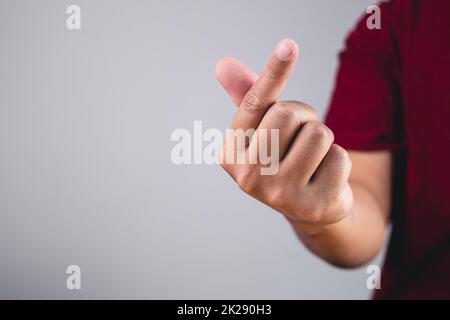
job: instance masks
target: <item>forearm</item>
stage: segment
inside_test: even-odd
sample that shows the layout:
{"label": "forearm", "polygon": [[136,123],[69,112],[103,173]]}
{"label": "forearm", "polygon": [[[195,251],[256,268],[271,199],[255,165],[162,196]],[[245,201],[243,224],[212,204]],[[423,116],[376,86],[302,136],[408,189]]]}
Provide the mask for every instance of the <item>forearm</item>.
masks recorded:
{"label": "forearm", "polygon": [[302,242],[314,253],[330,263],[337,266],[346,268],[357,267],[366,263],[373,259],[378,253],[383,244],[385,237],[388,222],[386,218],[387,214],[382,211],[387,209],[381,207],[371,192],[364,187],[355,183],[351,185],[354,197],[353,205],[347,216],[342,220],[334,224],[323,226],[306,225],[298,222],[290,221]]}

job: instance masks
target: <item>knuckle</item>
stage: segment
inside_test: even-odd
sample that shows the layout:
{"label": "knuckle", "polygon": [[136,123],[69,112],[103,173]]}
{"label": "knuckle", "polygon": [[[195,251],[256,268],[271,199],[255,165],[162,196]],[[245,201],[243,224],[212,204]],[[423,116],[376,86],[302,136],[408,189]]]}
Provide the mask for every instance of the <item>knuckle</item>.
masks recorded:
{"label": "knuckle", "polygon": [[255,193],[258,183],[252,170],[246,170],[242,172],[236,177],[236,181],[241,190],[246,193],[251,195]]}
{"label": "knuckle", "polygon": [[275,189],[271,191],[270,195],[268,198],[268,204],[272,207],[278,210],[284,211],[288,202],[288,199],[286,193],[283,189],[284,188],[275,188]]}
{"label": "knuckle", "polygon": [[255,88],[254,88],[248,92],[243,99],[241,107],[243,111],[244,111],[251,114],[255,114],[259,113],[263,111],[267,103],[263,95]]}
{"label": "knuckle", "polygon": [[342,169],[343,169],[347,168],[351,166],[351,160],[348,152],[343,148],[338,145],[334,144],[333,144],[330,149],[330,153],[331,152],[334,159],[341,165]]}
{"label": "knuckle", "polygon": [[306,123],[309,121],[315,121],[317,118],[317,112],[311,107],[303,103],[296,101],[279,101],[273,104],[269,110],[269,112],[274,113],[275,117],[282,118],[282,119],[287,118],[291,118],[297,120],[299,127],[302,123]]}
{"label": "knuckle", "polygon": [[318,114],[317,110],[307,104],[300,102],[299,103],[299,107],[303,113],[306,113],[311,115],[311,118],[316,119],[318,119]]}
{"label": "knuckle", "polygon": [[270,108],[270,111],[275,117],[283,119],[286,118],[290,118],[297,117],[298,115],[298,110],[295,105],[286,101],[280,101],[276,103]]}
{"label": "knuckle", "polygon": [[304,115],[302,116],[306,119],[312,119],[309,121],[313,121],[318,119],[318,114],[316,110],[314,108],[307,104],[299,101],[292,101],[292,104],[294,104],[299,114]]}
{"label": "knuckle", "polygon": [[304,125],[304,129],[306,133],[309,137],[312,140],[316,142],[327,142],[331,144],[334,140],[334,135],[330,129],[323,124],[317,121],[309,121]]}

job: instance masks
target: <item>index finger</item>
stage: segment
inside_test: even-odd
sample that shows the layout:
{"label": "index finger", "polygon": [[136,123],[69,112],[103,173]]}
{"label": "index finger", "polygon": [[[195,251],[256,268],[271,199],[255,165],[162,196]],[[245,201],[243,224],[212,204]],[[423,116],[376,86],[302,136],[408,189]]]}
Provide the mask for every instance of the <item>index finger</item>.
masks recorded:
{"label": "index finger", "polygon": [[278,100],[292,72],[297,60],[299,50],[296,42],[290,39],[282,39],[270,58],[264,70],[250,90],[246,94],[241,103],[232,124],[232,129],[256,129],[268,108]]}

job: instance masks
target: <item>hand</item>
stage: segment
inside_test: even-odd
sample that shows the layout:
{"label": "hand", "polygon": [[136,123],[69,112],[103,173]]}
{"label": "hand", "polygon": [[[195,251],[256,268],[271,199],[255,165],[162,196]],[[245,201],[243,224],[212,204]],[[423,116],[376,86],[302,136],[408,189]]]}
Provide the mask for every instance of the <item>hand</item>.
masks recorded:
{"label": "hand", "polygon": [[[293,40],[285,39],[280,42],[261,75],[259,77],[247,67],[233,58],[223,58],[216,67],[217,77],[231,97],[235,104],[239,107],[231,125],[231,129],[255,129],[256,131],[249,143],[242,148],[233,150],[239,155],[249,157],[253,146],[259,143],[258,134],[262,130],[279,129],[279,171],[273,175],[260,175],[261,163],[230,164],[222,159],[222,166],[237,183],[243,191],[285,215],[290,221],[307,224],[326,225],[335,223],[343,219],[352,208],[353,196],[348,180],[351,169],[351,162],[347,153],[344,149],[333,143],[334,139],[332,131],[319,121],[315,110],[306,104],[295,101],[278,101],[297,60],[299,50],[297,45]],[[223,155],[230,142],[225,140]]]}

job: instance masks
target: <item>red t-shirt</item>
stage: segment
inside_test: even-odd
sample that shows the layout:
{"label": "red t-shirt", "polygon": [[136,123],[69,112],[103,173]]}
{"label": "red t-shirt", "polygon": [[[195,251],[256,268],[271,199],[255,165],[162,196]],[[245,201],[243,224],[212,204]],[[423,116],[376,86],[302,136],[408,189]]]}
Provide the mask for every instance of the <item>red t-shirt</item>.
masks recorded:
{"label": "red t-shirt", "polygon": [[368,30],[365,20],[371,15],[366,15],[348,37],[345,50],[341,54],[341,64],[337,79],[337,83],[326,122],[335,134],[337,143],[349,150],[391,150],[395,156],[393,181],[394,185],[392,219],[393,229],[382,277],[381,289],[374,294],[376,299],[433,298],[450,298],[450,0],[392,0],[381,5],[381,30]]}

